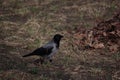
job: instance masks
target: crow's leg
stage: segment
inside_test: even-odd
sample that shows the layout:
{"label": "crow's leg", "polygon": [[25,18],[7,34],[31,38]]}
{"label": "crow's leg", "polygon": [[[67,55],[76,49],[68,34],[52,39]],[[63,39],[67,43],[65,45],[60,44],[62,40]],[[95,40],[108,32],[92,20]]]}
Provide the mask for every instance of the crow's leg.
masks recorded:
{"label": "crow's leg", "polygon": [[48,57],[46,58],[50,61],[48,62],[52,62],[52,57],[48,56],[50,57]]}
{"label": "crow's leg", "polygon": [[38,59],[33,62],[38,63],[40,62],[40,59]]}
{"label": "crow's leg", "polygon": [[50,59],[49,58],[49,62],[52,62],[54,60]]}
{"label": "crow's leg", "polygon": [[43,64],[45,60],[44,58],[40,58],[40,63]]}
{"label": "crow's leg", "polygon": [[35,64],[39,64],[39,63],[43,64],[44,63],[44,59],[45,58],[41,57],[33,62],[35,62]]}
{"label": "crow's leg", "polygon": [[34,63],[35,65],[39,66],[40,59],[38,59],[34,61]]}

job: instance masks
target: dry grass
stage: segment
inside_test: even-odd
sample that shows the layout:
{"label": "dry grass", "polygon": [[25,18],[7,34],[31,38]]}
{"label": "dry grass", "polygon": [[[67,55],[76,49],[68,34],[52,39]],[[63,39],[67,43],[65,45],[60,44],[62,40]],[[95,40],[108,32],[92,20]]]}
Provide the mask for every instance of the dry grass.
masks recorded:
{"label": "dry grass", "polygon": [[[90,28],[94,27],[97,23],[98,22],[111,18],[115,11],[119,10],[120,5],[120,1],[118,0],[113,0],[115,1],[109,0],[98,1],[90,0],[75,0],[77,1],[71,0],[30,0],[32,1],[24,0],[1,0],[0,7],[1,12],[0,13],[0,52],[0,80],[69,80],[67,79],[74,80],[119,80],[119,70],[120,72],[119,63],[120,58],[119,56],[119,52],[110,56],[108,55],[100,55],[103,53],[109,54],[109,52],[105,50],[80,50],[77,45],[73,44],[74,42],[74,36],[67,32],[71,32],[74,33],[76,29],[77,28],[81,27]],[[53,63],[47,63],[42,65],[36,66],[38,65],[33,64],[33,60],[34,60],[38,57],[32,57],[24,59],[21,56],[30,52],[36,48],[46,43],[56,33],[59,33],[64,35],[64,39],[62,40],[60,50],[58,53],[54,58],[54,59]]]}

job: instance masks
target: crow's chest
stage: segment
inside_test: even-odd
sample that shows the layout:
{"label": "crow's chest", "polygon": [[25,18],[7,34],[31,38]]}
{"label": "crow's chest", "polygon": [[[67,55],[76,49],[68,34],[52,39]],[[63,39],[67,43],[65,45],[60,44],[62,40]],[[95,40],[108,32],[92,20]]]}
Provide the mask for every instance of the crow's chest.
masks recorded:
{"label": "crow's chest", "polygon": [[51,53],[50,56],[52,56],[57,53],[58,49],[56,46],[58,45],[54,44],[53,43],[53,48]]}

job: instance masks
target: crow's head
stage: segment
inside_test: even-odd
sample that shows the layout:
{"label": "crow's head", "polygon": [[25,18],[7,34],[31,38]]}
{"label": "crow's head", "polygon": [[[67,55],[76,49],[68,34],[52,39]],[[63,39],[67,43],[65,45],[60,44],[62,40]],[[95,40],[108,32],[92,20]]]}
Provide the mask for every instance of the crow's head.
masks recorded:
{"label": "crow's head", "polygon": [[53,38],[53,39],[55,42],[59,42],[61,39],[62,37],[63,39],[63,36],[59,34],[56,34]]}

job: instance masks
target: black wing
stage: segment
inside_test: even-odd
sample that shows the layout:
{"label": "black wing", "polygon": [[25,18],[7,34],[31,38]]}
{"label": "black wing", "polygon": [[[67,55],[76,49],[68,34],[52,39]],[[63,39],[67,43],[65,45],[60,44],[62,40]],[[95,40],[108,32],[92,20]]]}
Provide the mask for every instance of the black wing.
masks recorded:
{"label": "black wing", "polygon": [[31,53],[23,56],[24,57],[30,56],[34,55],[43,56],[49,55],[52,51],[53,47],[48,47],[44,48],[43,47],[39,48],[35,50]]}

